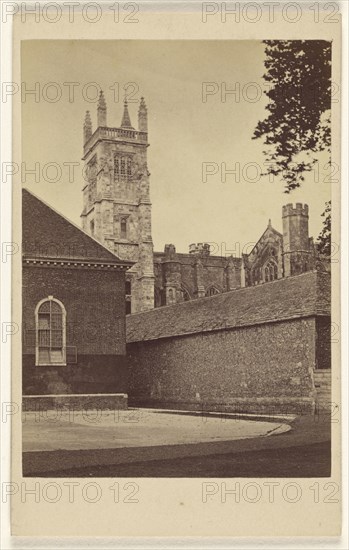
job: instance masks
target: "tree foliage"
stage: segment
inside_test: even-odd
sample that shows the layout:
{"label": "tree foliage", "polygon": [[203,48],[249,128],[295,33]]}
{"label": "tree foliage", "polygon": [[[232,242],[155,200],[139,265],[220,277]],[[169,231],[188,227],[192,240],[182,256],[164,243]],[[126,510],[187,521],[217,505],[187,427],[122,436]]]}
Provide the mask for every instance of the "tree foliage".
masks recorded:
{"label": "tree foliage", "polygon": [[325,209],[321,216],[324,217],[322,232],[321,230],[317,240],[318,252],[323,255],[329,257],[331,256],[331,201],[325,202]]}
{"label": "tree foliage", "polygon": [[331,139],[330,114],[331,104],[331,43],[323,40],[264,40],[266,57],[265,62],[266,72],[263,77],[269,87],[265,93],[269,99],[267,107],[269,114],[263,121],[259,121],[252,139],[263,138],[267,149],[263,152],[267,156],[268,168],[266,174],[282,175],[286,185],[285,192],[287,193],[300,186],[304,178],[304,173],[312,170],[317,161],[315,153],[322,151],[330,151]]}

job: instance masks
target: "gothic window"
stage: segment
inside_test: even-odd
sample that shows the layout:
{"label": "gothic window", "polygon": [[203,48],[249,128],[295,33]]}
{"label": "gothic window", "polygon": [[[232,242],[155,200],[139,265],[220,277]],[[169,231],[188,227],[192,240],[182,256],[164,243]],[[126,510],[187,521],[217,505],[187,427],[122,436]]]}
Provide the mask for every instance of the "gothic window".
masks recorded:
{"label": "gothic window", "polygon": [[183,287],[182,286],[180,290],[181,296],[181,300],[184,301],[190,301],[190,296],[188,291]]}
{"label": "gothic window", "polygon": [[276,262],[273,260],[269,260],[265,266],[264,267],[264,281],[267,282],[275,280],[278,278],[278,270]]}
{"label": "gothic window", "polygon": [[36,366],[66,365],[66,311],[63,304],[59,300],[55,299],[50,295],[48,298],[40,301],[37,306],[35,312],[36,336]]}
{"label": "gothic window", "polygon": [[93,237],[94,236],[95,226],[94,220],[91,220],[90,223],[90,233]]}
{"label": "gothic window", "polygon": [[132,177],[132,156],[123,156],[118,154],[114,156],[114,181],[131,181]]}
{"label": "gothic window", "polygon": [[120,236],[122,239],[126,239],[127,237],[127,222],[126,218],[122,218],[120,222]]}
{"label": "gothic window", "polygon": [[206,296],[212,296],[220,293],[218,289],[212,286],[206,291]]}
{"label": "gothic window", "polygon": [[125,170],[125,159],[123,158],[121,158],[120,167],[120,172],[121,176],[125,176],[126,171]]}

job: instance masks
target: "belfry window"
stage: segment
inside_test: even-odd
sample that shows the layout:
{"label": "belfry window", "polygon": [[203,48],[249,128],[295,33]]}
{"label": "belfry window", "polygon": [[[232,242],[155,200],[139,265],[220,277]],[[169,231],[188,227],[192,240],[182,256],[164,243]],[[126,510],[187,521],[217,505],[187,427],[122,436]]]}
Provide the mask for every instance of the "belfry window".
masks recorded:
{"label": "belfry window", "polygon": [[125,159],[123,158],[121,158],[120,168],[120,172],[121,176],[124,176],[126,172],[125,169]]}
{"label": "belfry window", "polygon": [[36,366],[66,365],[66,311],[63,304],[59,300],[55,299],[51,296],[39,302],[35,311],[36,335]]}
{"label": "belfry window", "polygon": [[132,163],[131,158],[127,158],[127,175],[129,179],[132,174]]}
{"label": "belfry window", "polygon": [[116,154],[114,157],[114,181],[131,181],[132,177],[132,156],[127,156]]}

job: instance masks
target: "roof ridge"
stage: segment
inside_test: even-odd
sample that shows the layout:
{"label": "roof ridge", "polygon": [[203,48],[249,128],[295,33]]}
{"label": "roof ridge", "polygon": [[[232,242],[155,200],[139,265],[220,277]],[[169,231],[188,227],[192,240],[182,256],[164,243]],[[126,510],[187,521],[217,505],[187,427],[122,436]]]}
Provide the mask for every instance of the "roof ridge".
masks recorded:
{"label": "roof ridge", "polygon": [[188,306],[193,303],[202,302],[203,300],[216,299],[216,301],[220,297],[225,297],[229,295],[244,291],[249,291],[252,289],[263,288],[267,285],[277,284],[281,282],[288,281],[300,277],[309,276],[309,274],[320,273],[315,269],[306,272],[289,276],[255,285],[247,286],[209,296],[204,296],[199,298],[195,298],[187,301],[169,304],[149,310],[132,313],[127,315],[127,318],[142,314],[148,314],[153,311],[166,310],[169,308],[183,307],[183,305]]}

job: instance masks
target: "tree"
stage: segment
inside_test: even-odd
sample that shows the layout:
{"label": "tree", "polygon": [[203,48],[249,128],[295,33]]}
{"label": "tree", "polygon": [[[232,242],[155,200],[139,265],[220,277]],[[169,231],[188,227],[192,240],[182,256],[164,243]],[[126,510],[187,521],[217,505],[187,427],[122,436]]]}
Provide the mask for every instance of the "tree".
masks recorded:
{"label": "tree", "polygon": [[329,257],[331,256],[331,201],[325,202],[325,209],[321,216],[325,218],[323,222],[323,226],[322,230],[319,235],[317,241],[318,248],[318,252],[323,255]]}
{"label": "tree", "polygon": [[269,147],[263,152],[267,157],[268,168],[266,174],[277,176],[282,174],[286,186],[285,191],[287,193],[300,186],[304,179],[304,173],[312,170],[317,160],[315,153],[322,151],[330,152],[331,140],[330,114],[331,104],[331,43],[323,40],[264,40],[266,57],[265,61],[266,73],[262,76],[270,88],[265,92],[269,99],[267,107],[269,114],[263,121],[259,121],[252,139],[264,138],[264,144]]}

